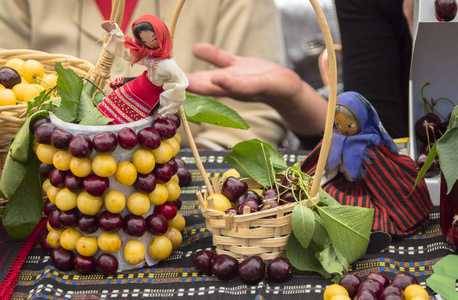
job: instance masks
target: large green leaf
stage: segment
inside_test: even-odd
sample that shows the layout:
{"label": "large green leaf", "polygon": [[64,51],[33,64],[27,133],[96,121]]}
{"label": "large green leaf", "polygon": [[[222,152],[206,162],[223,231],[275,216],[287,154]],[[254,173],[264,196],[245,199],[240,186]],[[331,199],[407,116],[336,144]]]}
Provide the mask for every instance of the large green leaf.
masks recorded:
{"label": "large green leaf", "polygon": [[307,249],[303,248],[293,232],[289,235],[287,243],[286,250],[287,257],[291,264],[297,269],[304,271],[308,271],[317,272],[325,278],[330,278],[331,276],[323,267],[318,259],[314,253],[320,252],[324,249],[315,243],[316,242],[311,241]]}
{"label": "large green leaf", "polygon": [[265,186],[272,186],[275,182],[275,174],[276,174],[287,169],[287,165],[283,156],[269,144],[255,139],[241,142],[232,147],[232,151],[226,156],[225,161],[230,164],[244,177],[248,177]]}
{"label": "large green leaf", "polygon": [[375,210],[356,206],[349,206],[342,205],[338,206],[331,206],[317,207],[318,212],[324,223],[330,238],[335,247],[345,258],[350,264],[361,258],[365,255],[368,244],[373,221],[374,211]]}
{"label": "large green leaf", "polygon": [[58,93],[61,97],[62,101],[60,106],[53,109],[53,111],[57,117],[64,121],[69,122],[75,122],[78,114],[78,109],[81,93],[83,86],[83,82],[81,78],[70,68],[66,69],[63,68],[61,63],[57,62],[55,65],[56,72],[58,73],[57,88]]}
{"label": "large green leaf", "polygon": [[245,121],[236,111],[221,103],[212,99],[188,94],[182,105],[186,114],[187,120],[199,124],[202,122],[219,126],[248,130],[249,126]]}
{"label": "large green leaf", "polygon": [[314,227],[315,229],[313,233],[313,239],[316,243],[325,247],[331,243],[329,236],[325,227],[324,228],[325,225],[323,221],[317,212],[313,211],[315,219],[315,225]]}
{"label": "large green leaf", "polygon": [[[5,229],[13,239],[22,239],[32,232],[32,231],[41,219],[43,206],[43,201],[41,195],[41,183],[38,171],[39,161],[31,148],[28,163],[23,164],[24,172],[19,186],[12,195],[8,197],[8,202],[5,209],[2,212],[2,222]],[[15,174],[8,173],[11,177]],[[8,176],[2,176],[2,182],[4,177],[10,177]]]}
{"label": "large green leaf", "polygon": [[439,161],[441,170],[446,180],[447,184],[447,194],[450,192],[454,184],[458,179],[458,168],[456,167],[456,163],[458,160],[458,128],[452,128],[447,131],[437,142],[437,153],[439,157]]}
{"label": "large green leaf", "polygon": [[315,227],[315,219],[314,212],[309,208],[303,205],[299,204],[294,207],[292,213],[292,217],[291,224],[292,222],[293,231],[298,241],[299,241],[303,248],[307,248],[314,235]]}

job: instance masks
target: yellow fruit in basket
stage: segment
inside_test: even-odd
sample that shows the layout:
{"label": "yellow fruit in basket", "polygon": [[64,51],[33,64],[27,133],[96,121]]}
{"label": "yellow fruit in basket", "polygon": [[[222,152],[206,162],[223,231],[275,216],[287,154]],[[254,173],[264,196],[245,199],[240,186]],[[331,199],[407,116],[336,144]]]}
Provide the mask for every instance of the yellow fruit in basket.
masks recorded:
{"label": "yellow fruit in basket", "polygon": [[343,286],[336,284],[332,284],[325,289],[323,296],[324,298],[322,299],[327,300],[333,299],[332,298],[336,295],[344,295],[348,297],[349,296],[348,292]]}
{"label": "yellow fruit in basket", "polygon": [[141,263],[145,258],[145,248],[142,242],[141,242],[137,240],[130,240],[125,244],[124,251],[124,258],[126,262],[132,265],[135,265]]}
{"label": "yellow fruit in basket", "polygon": [[6,89],[1,83],[0,86],[0,91],[5,90]]}
{"label": "yellow fruit in basket", "polygon": [[98,154],[93,158],[92,163],[92,171],[97,175],[101,177],[108,177],[114,174],[115,174],[117,167],[116,161],[112,155],[110,154]]}
{"label": "yellow fruit in basket", "polygon": [[30,84],[26,86],[23,91],[23,101],[26,102],[27,102],[33,99],[40,94],[40,92],[44,90],[44,89],[41,85],[37,84]]}
{"label": "yellow fruit in basket", "polygon": [[155,238],[149,243],[148,248],[148,254],[152,257],[158,260],[161,260],[166,258],[169,257],[173,249],[173,245],[169,238],[168,238],[164,235]]}
{"label": "yellow fruit in basket", "polygon": [[56,86],[57,84],[57,75],[55,74],[45,74],[41,82],[40,83],[41,86],[45,88],[52,88]]}
{"label": "yellow fruit in basket", "polygon": [[55,200],[58,193],[60,192],[61,188],[56,187],[51,184],[47,189],[46,194],[51,203],[55,204]]}
{"label": "yellow fruit in basket", "polygon": [[122,161],[118,164],[116,172],[116,177],[117,181],[124,185],[130,185],[134,184],[137,178],[137,170],[133,163],[132,163],[128,161]]}
{"label": "yellow fruit in basket", "polygon": [[181,143],[181,135],[177,132],[173,138],[175,138],[180,145]]}
{"label": "yellow fruit in basket", "polygon": [[19,73],[20,76],[23,76],[23,70],[24,60],[23,60],[19,58],[12,58],[6,62],[5,66],[8,67],[9,67],[15,70]]}
{"label": "yellow fruit in basket", "polygon": [[19,101],[23,102],[24,100],[24,89],[30,84],[26,83],[19,83],[19,84],[14,85],[12,89],[16,96],[16,99]]}
{"label": "yellow fruit in basket", "polygon": [[44,181],[42,185],[42,188],[44,193],[47,193],[48,188],[51,186],[51,183],[49,178],[48,178],[45,180]]}
{"label": "yellow fruit in basket", "polygon": [[12,89],[5,89],[0,91],[0,106],[16,105],[16,96]]}
{"label": "yellow fruit in basket", "polygon": [[180,144],[175,137],[173,137],[168,139],[167,139],[163,141],[162,142],[161,144],[165,142],[166,143],[171,147],[172,151],[172,157],[175,157],[178,153],[180,149]]}
{"label": "yellow fruit in basket", "polygon": [[[424,299],[429,299],[429,296],[427,292],[421,285],[417,284],[412,284],[408,286],[407,286],[404,291],[404,296],[406,300],[411,300],[415,298],[413,297],[424,297]],[[418,299],[423,299],[421,298],[420,298]]]}
{"label": "yellow fruit in basket", "polygon": [[207,197],[207,207],[209,207],[209,201],[213,201],[214,206],[215,208],[214,209],[221,211],[225,211],[230,208],[232,207],[232,205],[228,198],[222,194],[218,193],[215,193]]}
{"label": "yellow fruit in basket", "polygon": [[43,78],[44,74],[44,68],[42,64],[38,61],[33,59],[29,59],[24,62],[22,69],[23,75],[23,76],[26,81],[30,83],[36,83],[35,78],[36,77]]}
{"label": "yellow fruit in basket", "polygon": [[76,249],[79,254],[89,257],[94,255],[97,252],[98,248],[98,241],[96,237],[84,236],[82,236],[76,240]]}
{"label": "yellow fruit in basket", "polygon": [[236,178],[240,178],[241,176],[239,172],[234,168],[231,168],[227,170],[223,173],[222,178],[221,180],[224,181],[227,177],[232,176]]}

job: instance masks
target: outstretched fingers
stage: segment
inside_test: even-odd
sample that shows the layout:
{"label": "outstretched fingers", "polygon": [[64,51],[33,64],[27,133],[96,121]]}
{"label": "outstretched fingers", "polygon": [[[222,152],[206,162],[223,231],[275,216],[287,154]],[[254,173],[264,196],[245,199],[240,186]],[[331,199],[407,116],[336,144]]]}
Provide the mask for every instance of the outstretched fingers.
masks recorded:
{"label": "outstretched fingers", "polygon": [[216,66],[222,68],[227,67],[233,65],[236,61],[236,57],[213,45],[208,43],[197,43],[193,48],[193,52],[196,57],[211,63]]}

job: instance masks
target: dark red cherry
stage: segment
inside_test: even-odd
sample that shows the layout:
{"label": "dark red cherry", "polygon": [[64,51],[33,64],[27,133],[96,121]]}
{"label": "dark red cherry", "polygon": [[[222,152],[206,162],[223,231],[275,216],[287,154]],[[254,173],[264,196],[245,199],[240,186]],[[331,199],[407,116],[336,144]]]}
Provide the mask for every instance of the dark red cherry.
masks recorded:
{"label": "dark red cherry", "polygon": [[171,220],[176,216],[177,212],[177,208],[173,203],[169,202],[168,202],[163,203],[163,204],[155,206],[154,211],[163,215],[167,220]]}
{"label": "dark red cherry", "polygon": [[43,234],[39,241],[40,246],[47,254],[51,254],[53,247],[48,243],[47,238],[47,234]]}
{"label": "dark red cherry", "polygon": [[169,181],[172,177],[173,175],[172,170],[169,164],[168,163],[165,163],[161,164],[156,164],[153,170],[153,175],[154,173],[157,182],[160,183],[165,183]]}
{"label": "dark red cherry", "polygon": [[381,283],[383,287],[384,288],[390,284],[390,280],[384,275],[378,272],[371,272],[366,276],[365,280],[373,280],[377,281]]}
{"label": "dark red cherry", "polygon": [[238,266],[238,272],[241,279],[246,283],[253,285],[258,283],[264,278],[265,270],[265,261],[259,256],[255,255],[245,258]]}
{"label": "dark red cherry", "polygon": [[87,257],[80,254],[76,254],[73,262],[76,270],[81,274],[91,274],[95,272],[96,270],[96,260],[92,257]]}
{"label": "dark red cherry", "polygon": [[246,199],[238,208],[238,214],[244,214],[245,208],[246,207],[248,207],[250,213],[257,212],[259,209],[257,201],[254,199]]}
{"label": "dark red cherry", "polygon": [[15,69],[8,67],[5,66],[0,68],[0,84],[4,86],[5,88],[10,89],[17,84],[21,83],[21,77],[18,72]]}
{"label": "dark red cherry", "polygon": [[142,128],[137,134],[138,141],[140,145],[144,148],[149,149],[155,149],[159,147],[161,143],[161,139],[159,134],[155,128],[151,127],[145,127],[147,128]]}
{"label": "dark red cherry", "polygon": [[112,132],[106,131],[108,132],[97,133],[99,134],[94,135],[93,139],[92,140],[94,149],[99,153],[109,153],[113,152],[116,148],[118,143],[117,136]]}
{"label": "dark red cherry", "polygon": [[349,294],[350,298],[353,299],[356,295],[359,289],[359,287],[362,281],[357,275],[353,274],[346,274],[340,279],[339,284],[345,288]]}
{"label": "dark red cherry", "polygon": [[87,157],[91,154],[93,149],[93,145],[91,139],[85,134],[78,134],[72,138],[69,144],[69,150],[72,155],[76,157],[83,158]]}
{"label": "dark red cherry", "polygon": [[180,187],[188,186],[191,182],[192,180],[192,176],[189,170],[185,168],[181,167],[179,167],[176,173],[179,179],[179,183]]}
{"label": "dark red cherry", "polygon": [[117,259],[114,255],[106,253],[102,253],[97,259],[96,263],[98,268],[102,273],[107,274],[112,274],[117,272],[119,263]]}
{"label": "dark red cherry", "polygon": [[218,279],[223,280],[229,280],[234,278],[238,276],[238,268],[239,262],[233,257],[225,254],[221,254],[219,255],[213,259],[212,268],[212,272]]}
{"label": "dark red cherry", "polygon": [[248,187],[247,183],[243,181],[232,176],[228,176],[224,181],[222,186],[221,193],[225,196],[232,202],[233,202],[247,191]]}
{"label": "dark red cherry", "polygon": [[49,123],[50,121],[48,117],[44,116],[40,116],[35,118],[30,122],[29,128],[33,134],[34,134],[36,130],[41,124],[45,123]]}
{"label": "dark red cherry", "polygon": [[96,232],[98,228],[98,223],[97,216],[92,215],[88,215],[82,214],[79,218],[78,223],[78,227],[80,231],[84,233],[89,234]]}
{"label": "dark red cherry", "polygon": [[68,172],[69,171],[63,171],[56,168],[55,168],[50,172],[49,177],[50,183],[54,186],[60,188],[64,188],[65,186],[65,179]]}
{"label": "dark red cherry", "polygon": [[143,174],[137,173],[137,178],[134,184],[134,187],[140,191],[147,193],[151,192],[155,189],[156,185],[156,179],[154,174],[153,173]]}
{"label": "dark red cherry", "polygon": [[277,257],[271,261],[267,267],[267,275],[270,280],[280,283],[285,281],[291,276],[293,268],[290,262],[286,258],[282,257]]}
{"label": "dark red cherry", "polygon": [[81,177],[79,177],[70,172],[68,172],[65,178],[65,185],[70,192],[76,193],[83,189],[83,178]]}
{"label": "dark red cherry", "polygon": [[54,147],[58,149],[67,150],[69,146],[69,144],[71,140],[74,136],[69,132],[63,129],[59,128],[57,128],[52,132],[51,139],[51,143]]}
{"label": "dark red cherry", "polygon": [[123,226],[123,230],[129,235],[139,237],[144,236],[142,235],[146,232],[147,226],[146,221],[142,216],[138,216],[133,214],[129,214],[124,217]]}
{"label": "dark red cherry", "polygon": [[71,251],[65,249],[61,247],[57,247],[59,248],[54,248],[51,253],[51,259],[54,266],[61,271],[68,271],[73,269],[74,267],[74,260],[75,254]]}
{"label": "dark red cherry", "polygon": [[177,128],[175,124],[172,120],[165,118],[161,119],[155,119],[153,122],[152,126],[159,134],[161,139],[167,139],[171,138],[176,134]]}
{"label": "dark red cherry", "polygon": [[418,284],[418,282],[417,278],[413,275],[409,273],[405,272],[402,272],[397,274],[392,278],[391,284],[399,286],[401,289],[405,290],[406,287],[412,284]]}
{"label": "dark red cherry", "polygon": [[54,165],[51,164],[51,165],[44,163],[40,163],[39,168],[38,170],[40,175],[45,178],[49,178],[50,174],[50,172],[54,169]]}
{"label": "dark red cherry", "polygon": [[[436,156],[433,160],[430,166],[423,177],[428,178],[434,177],[437,173],[438,174],[440,170],[440,166],[438,156]],[[421,169],[424,165],[426,161],[428,155],[425,153],[421,153],[416,160],[416,163],[419,169]]]}
{"label": "dark red cherry", "polygon": [[148,231],[149,232],[154,235],[161,235],[167,232],[168,227],[168,223],[167,220],[163,214],[156,212],[147,217],[145,221],[146,221],[146,227]]}
{"label": "dark red cherry", "polygon": [[75,208],[67,211],[61,211],[58,217],[60,224],[64,227],[70,228],[74,228],[77,227],[78,222],[79,218],[79,213],[78,209]]}
{"label": "dark red cherry", "polygon": [[370,280],[365,280],[361,283],[359,288],[358,293],[364,290],[369,290],[374,293],[374,294],[376,297],[376,299],[378,299],[383,291],[383,286],[379,281],[368,279]]}
{"label": "dark red cherry", "polygon": [[440,118],[437,114],[433,113],[428,113],[416,121],[414,129],[417,137],[421,142],[426,143],[428,140],[428,135],[430,141],[434,142],[437,137],[436,133],[438,127],[441,122]]}
{"label": "dark red cherry", "polygon": [[128,127],[125,127],[119,131],[117,136],[119,145],[123,148],[128,150],[132,149],[137,146],[138,142],[137,133],[136,135],[135,131]]}
{"label": "dark red cherry", "polygon": [[44,122],[44,123],[37,127],[34,134],[35,139],[38,143],[42,144],[46,144],[50,145],[51,143],[51,138],[52,134],[57,127],[54,125],[48,122]]}
{"label": "dark red cherry", "polygon": [[175,125],[177,129],[179,128],[181,124],[181,120],[179,116],[177,115],[179,114],[174,114],[167,116],[165,119],[171,120]]}
{"label": "dark red cherry", "polygon": [[89,175],[83,179],[83,186],[87,193],[88,193],[93,196],[99,197],[103,195],[105,191],[109,188],[109,179],[106,177],[101,177],[97,175],[93,174]]}
{"label": "dark red cherry", "polygon": [[47,216],[49,216],[51,212],[52,211],[58,208],[57,207],[57,206],[48,199],[46,199],[43,206],[43,213]]}
{"label": "dark red cherry", "polygon": [[212,275],[212,269],[213,261],[217,256],[216,252],[209,250],[200,250],[195,253],[195,254],[193,258],[193,262],[194,266],[197,270],[197,271],[207,275]]}
{"label": "dark red cherry", "polygon": [[104,211],[99,214],[98,218],[98,222],[99,228],[106,232],[115,232],[122,228],[123,224],[123,219],[121,215],[117,213],[112,213],[108,211]]}

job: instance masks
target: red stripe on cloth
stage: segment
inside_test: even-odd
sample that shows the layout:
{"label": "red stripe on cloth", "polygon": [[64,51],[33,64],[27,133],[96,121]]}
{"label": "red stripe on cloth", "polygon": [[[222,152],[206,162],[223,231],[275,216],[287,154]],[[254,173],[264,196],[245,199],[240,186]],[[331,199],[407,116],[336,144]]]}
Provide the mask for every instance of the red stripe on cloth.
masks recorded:
{"label": "red stripe on cloth", "polygon": [[[120,26],[122,31],[125,32],[125,30],[131,19],[134,10],[137,4],[137,0],[125,0],[125,3],[123,19],[121,26]],[[112,0],[95,0],[105,20],[109,20],[111,15],[112,7]]]}
{"label": "red stripe on cloth", "polygon": [[10,267],[8,272],[3,280],[0,285],[0,299],[10,299],[17,281],[20,270],[24,262],[31,251],[35,247],[38,242],[39,238],[43,235],[46,229],[47,218],[42,218],[41,220],[34,229],[27,237],[21,246],[17,255],[15,259]]}

